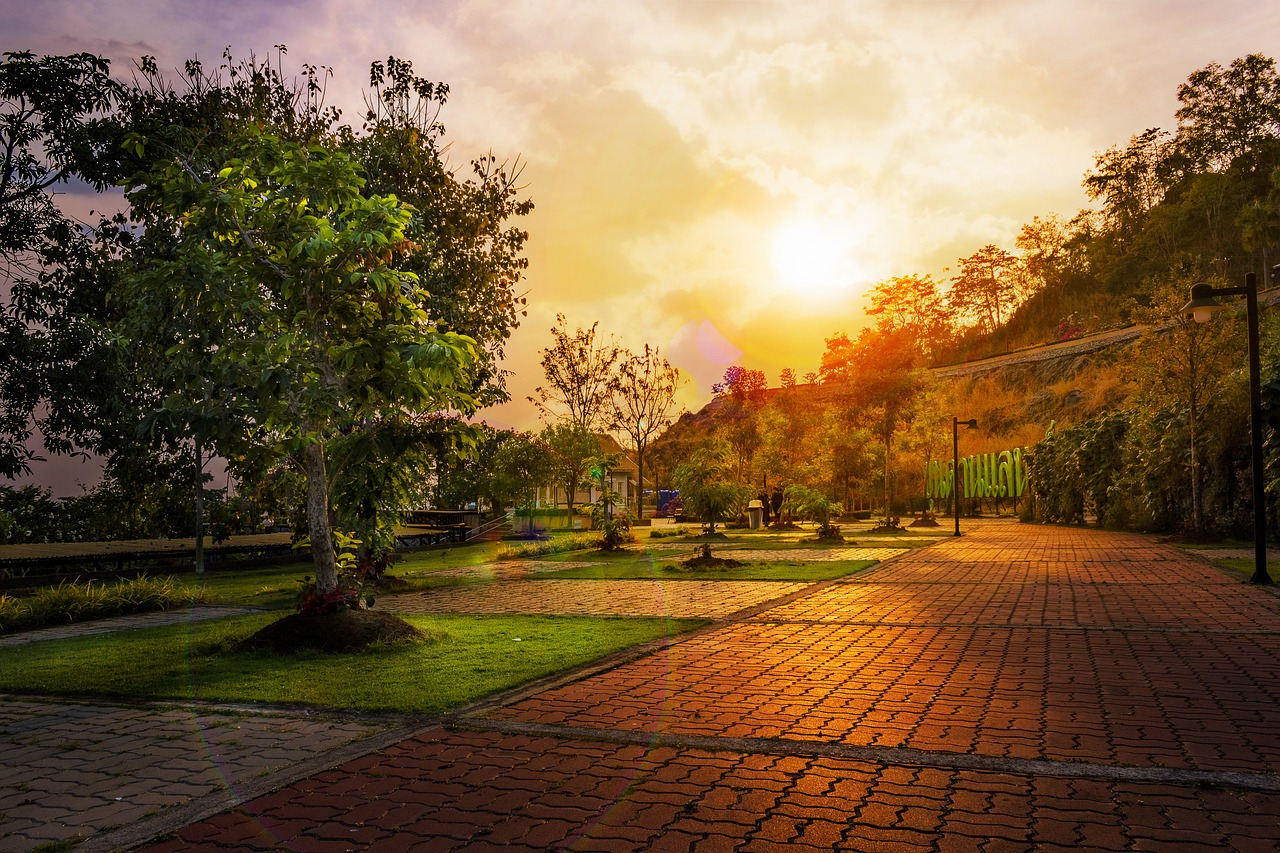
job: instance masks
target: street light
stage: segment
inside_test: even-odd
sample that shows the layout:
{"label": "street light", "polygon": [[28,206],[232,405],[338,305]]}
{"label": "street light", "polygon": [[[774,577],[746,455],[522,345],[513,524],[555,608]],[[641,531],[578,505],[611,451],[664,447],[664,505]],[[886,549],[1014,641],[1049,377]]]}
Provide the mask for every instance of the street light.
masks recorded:
{"label": "street light", "polygon": [[1252,495],[1254,515],[1255,570],[1250,583],[1268,585],[1273,583],[1267,569],[1266,536],[1266,518],[1264,500],[1263,450],[1257,285],[1256,275],[1248,272],[1244,287],[1226,288],[1215,288],[1206,283],[1195,283],[1191,289],[1191,298],[1181,311],[1199,323],[1207,322],[1215,311],[1223,307],[1213,297],[1245,295],[1247,312],[1248,352],[1250,379],[1252,471]]}
{"label": "street light", "polygon": [[952,479],[953,513],[955,528],[954,536],[961,536],[960,523],[959,498],[960,478],[958,464],[958,428],[962,422],[968,429],[976,429],[978,425],[976,418],[961,422],[957,417],[953,416],[953,466]]}

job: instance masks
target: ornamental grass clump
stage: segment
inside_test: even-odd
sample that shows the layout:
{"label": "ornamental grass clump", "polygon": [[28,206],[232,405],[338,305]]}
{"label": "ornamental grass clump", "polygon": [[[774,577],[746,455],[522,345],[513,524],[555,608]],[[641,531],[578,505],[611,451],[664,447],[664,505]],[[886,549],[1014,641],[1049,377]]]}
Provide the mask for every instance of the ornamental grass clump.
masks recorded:
{"label": "ornamental grass clump", "polygon": [[162,578],[143,576],[137,578],[106,583],[90,581],[84,583],[63,581],[56,586],[44,587],[27,597],[0,596],[0,633],[130,614],[185,607],[210,602],[211,596],[202,588],[179,583],[171,576]]}
{"label": "ornamental grass clump", "polygon": [[599,536],[587,532],[561,536],[555,536],[548,540],[504,546],[495,555],[496,560],[515,560],[588,549],[598,547]]}

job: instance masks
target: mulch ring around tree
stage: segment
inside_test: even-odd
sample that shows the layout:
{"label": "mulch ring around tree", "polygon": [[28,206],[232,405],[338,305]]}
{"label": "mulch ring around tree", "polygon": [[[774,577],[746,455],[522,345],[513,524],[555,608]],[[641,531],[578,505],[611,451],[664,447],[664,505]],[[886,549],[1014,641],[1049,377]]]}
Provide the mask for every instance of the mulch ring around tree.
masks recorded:
{"label": "mulch ring around tree", "polygon": [[682,569],[690,570],[709,569],[723,569],[740,567],[746,564],[735,559],[714,557],[711,553],[711,548],[709,544],[703,544],[696,556],[683,561],[679,564]]}
{"label": "mulch ring around tree", "polygon": [[239,644],[241,650],[261,650],[287,654],[307,650],[334,652],[358,651],[373,645],[384,645],[406,642],[417,642],[429,639],[425,634],[396,615],[383,611],[348,609],[329,614],[306,616],[295,613],[284,617],[266,626]]}

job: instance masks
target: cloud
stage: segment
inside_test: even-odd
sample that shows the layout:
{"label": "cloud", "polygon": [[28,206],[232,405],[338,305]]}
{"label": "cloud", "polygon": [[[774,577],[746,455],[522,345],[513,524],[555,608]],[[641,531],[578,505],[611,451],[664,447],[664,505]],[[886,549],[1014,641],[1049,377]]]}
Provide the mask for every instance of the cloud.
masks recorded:
{"label": "cloud", "polygon": [[[1276,43],[1280,25],[1269,2],[1014,0],[911,2],[836,0],[697,3],[656,0],[434,0],[428,4],[233,0],[216,4],[144,0],[126,6],[112,0],[0,0],[8,45],[46,52],[92,49],[122,62],[152,52],[169,68],[196,54],[213,63],[228,44],[238,56],[287,43],[288,62],[332,65],[329,100],[357,118],[369,61],[393,55],[413,61],[416,73],[451,85],[443,117],[456,167],[491,149],[501,160],[521,156],[536,211],[528,218],[530,318],[511,340],[512,393],[520,400],[539,382],[537,352],[557,311],[581,326],[597,320],[631,347],[675,341],[682,330],[710,323],[750,367],[814,369],[826,336],[865,325],[857,288],[893,275],[940,272],[988,242],[1010,247],[1019,227],[1035,215],[1072,214],[1086,201],[1079,183],[1094,154],[1152,125],[1172,126],[1176,87],[1192,70]],[[782,270],[773,250],[782,235],[809,231],[838,246],[826,264],[842,286],[797,294],[825,266]]]}

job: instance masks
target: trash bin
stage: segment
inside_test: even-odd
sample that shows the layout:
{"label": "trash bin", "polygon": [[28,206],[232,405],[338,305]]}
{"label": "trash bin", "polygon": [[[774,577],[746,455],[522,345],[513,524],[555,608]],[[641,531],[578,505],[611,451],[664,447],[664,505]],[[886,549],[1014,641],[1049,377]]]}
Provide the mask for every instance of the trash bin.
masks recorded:
{"label": "trash bin", "polygon": [[763,522],[763,512],[764,514],[763,503],[759,500],[751,500],[748,505],[748,517],[750,529],[761,529]]}

